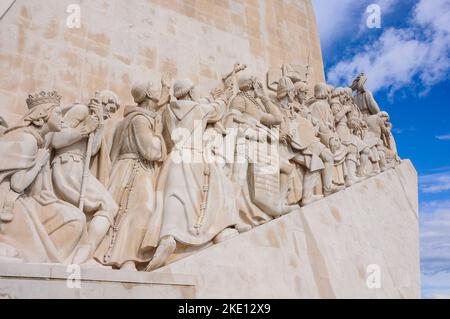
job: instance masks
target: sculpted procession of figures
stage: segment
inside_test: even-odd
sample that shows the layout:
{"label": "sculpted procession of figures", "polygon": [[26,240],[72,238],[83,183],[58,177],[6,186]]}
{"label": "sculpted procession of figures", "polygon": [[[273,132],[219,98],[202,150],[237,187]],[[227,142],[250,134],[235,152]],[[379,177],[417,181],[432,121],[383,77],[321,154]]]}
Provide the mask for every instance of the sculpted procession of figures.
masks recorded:
{"label": "sculpted procession of figures", "polygon": [[162,77],[160,90],[150,82],[135,83],[130,91],[136,105],[124,106],[123,117],[115,126],[110,147],[106,142],[105,123],[120,108],[118,96],[110,91],[98,91],[88,102],[60,106],[61,98],[56,91],[43,91],[26,98],[28,110],[20,123],[8,123],[0,117],[0,151],[3,156],[0,166],[0,262],[73,263],[131,270],[152,271],[183,256],[229,239],[392,167],[400,162],[391,130],[389,115],[380,109],[371,92],[365,87],[366,77],[361,73],[349,88],[334,88],[324,83],[315,84],[311,99],[303,68],[284,65],[279,79],[273,79],[276,69],[269,74],[271,96],[260,80],[253,76],[239,73],[246,69],[246,65],[236,64],[231,72],[224,76],[221,86],[211,91],[210,97],[197,98],[195,84],[189,79],[176,80],[172,85],[168,75]]}

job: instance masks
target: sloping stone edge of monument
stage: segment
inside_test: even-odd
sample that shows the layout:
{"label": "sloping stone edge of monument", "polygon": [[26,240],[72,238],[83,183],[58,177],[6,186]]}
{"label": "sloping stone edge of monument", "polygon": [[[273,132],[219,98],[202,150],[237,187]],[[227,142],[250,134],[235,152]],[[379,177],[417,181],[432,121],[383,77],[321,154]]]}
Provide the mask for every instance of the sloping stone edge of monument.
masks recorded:
{"label": "sloping stone edge of monument", "polygon": [[420,274],[417,173],[409,159],[404,161],[396,167],[335,194],[268,223],[230,240],[206,249],[160,269],[156,273],[182,273],[198,276],[197,297],[202,298],[420,298]]}

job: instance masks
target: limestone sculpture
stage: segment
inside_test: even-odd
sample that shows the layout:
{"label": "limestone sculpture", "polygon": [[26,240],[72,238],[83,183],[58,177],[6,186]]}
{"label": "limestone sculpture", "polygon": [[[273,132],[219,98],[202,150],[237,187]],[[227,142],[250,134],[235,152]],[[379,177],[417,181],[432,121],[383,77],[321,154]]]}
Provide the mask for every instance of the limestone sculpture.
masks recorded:
{"label": "limestone sculpture", "polygon": [[157,98],[156,93],[152,91],[152,83],[136,83],[131,90],[136,106],[127,106],[124,112],[124,119],[119,123],[114,135],[111,152],[112,170],[108,188],[119,208],[116,217],[108,234],[97,251],[96,257],[102,264],[114,266],[123,269],[135,269],[140,264],[149,262],[154,251],[157,246],[158,242],[143,243],[144,237],[148,229],[156,228],[155,220],[157,205],[157,194],[155,190],[156,179],[162,163],[166,156],[165,144],[162,135],[161,116],[158,112],[159,108],[164,106],[169,100],[170,83],[163,77],[161,97]]}
{"label": "limestone sculpture", "polygon": [[6,121],[3,117],[0,116],[0,135],[1,137],[4,133],[6,129],[7,130],[8,129],[8,125]]}
{"label": "limestone sculpture", "polygon": [[[265,151],[272,149],[267,145],[278,144],[278,140],[272,135],[270,127],[281,124],[281,115],[262,89],[262,84],[255,77],[244,75],[239,78],[239,92],[230,103],[230,110],[226,117],[227,127],[237,129],[236,142],[236,154],[233,165],[231,179],[236,186],[239,215],[242,221],[249,226],[254,227],[269,221],[275,216],[281,215],[281,198],[279,186],[279,167],[277,166],[272,174],[261,171],[255,158],[259,155],[268,158],[272,155],[278,158],[278,154],[269,154]],[[247,180],[250,175],[252,180]],[[259,152],[265,154],[254,154]]]}
{"label": "limestone sculpture", "polygon": [[7,123],[0,117],[0,147],[3,157],[0,167],[0,262],[84,263],[117,269],[152,271],[178,258],[228,239],[336,192],[398,164],[399,160],[388,113],[381,111],[371,92],[365,88],[366,76],[361,73],[351,86],[335,88],[325,83],[315,84],[313,97],[309,99],[308,69],[295,64],[285,64],[278,79],[273,78],[277,72],[270,73],[270,89],[276,91],[276,96],[268,97],[262,83],[255,76],[239,75],[247,66],[238,63],[222,79],[221,86],[211,91],[210,96],[198,100],[194,83],[190,80],[177,80],[172,87],[167,74],[162,77],[160,93],[151,82],[137,83],[130,88],[135,105],[126,106],[112,136],[105,136],[105,123],[119,108],[118,98],[112,91],[98,91],[87,104],[74,103],[64,108],[60,107],[61,96],[53,91],[43,91],[27,98],[28,111],[21,123]]}
{"label": "limestone sculpture", "polygon": [[365,87],[367,79],[366,74],[362,73],[356,77],[351,86],[351,89],[357,93],[354,97],[354,101],[364,116],[378,114],[380,111],[378,104],[374,98],[372,92]]}
{"label": "limestone sculpture", "polygon": [[[237,234],[237,229],[231,228],[238,223],[235,200],[222,201],[223,198],[234,199],[233,189],[231,183],[216,163],[208,163],[204,158],[202,136],[208,124],[218,122],[222,117],[227,102],[224,93],[213,97],[207,102],[199,102],[195,100],[194,84],[190,79],[185,79],[174,82],[174,96],[177,100],[170,103],[163,113],[163,135],[170,154],[163,167],[158,180],[158,189],[163,190],[163,203],[161,221],[161,227],[159,233],[160,242],[147,269],[152,270],[162,266],[179,245],[190,246],[202,246],[215,239],[219,241]],[[149,236],[154,236],[151,232],[157,233],[157,229],[149,229]]]}
{"label": "limestone sculpture", "polygon": [[103,134],[104,121],[109,118],[111,112],[114,113],[118,107],[118,100],[114,93],[107,91],[100,91],[92,99],[88,105],[77,103],[70,106],[63,117],[64,126],[61,131],[54,134],[50,142],[56,153],[52,161],[52,179],[56,195],[62,200],[77,206],[87,214],[89,245],[82,247],[74,258],[74,263],[81,263],[87,261],[93,254],[106,234],[110,226],[113,225],[117,210],[117,205],[105,186],[91,172],[89,168],[91,164],[91,156],[98,156],[102,162],[99,167],[107,170],[110,164]]}
{"label": "limestone sculpture", "polygon": [[7,130],[0,140],[0,148],[2,155],[0,167],[0,243],[1,251],[0,260],[6,260],[32,262],[70,263],[75,250],[85,239],[85,215],[74,206],[57,199],[53,192],[49,172],[50,145],[49,138],[52,133],[60,131],[61,123],[60,96],[54,91],[42,91],[27,98],[28,111],[21,123]]}

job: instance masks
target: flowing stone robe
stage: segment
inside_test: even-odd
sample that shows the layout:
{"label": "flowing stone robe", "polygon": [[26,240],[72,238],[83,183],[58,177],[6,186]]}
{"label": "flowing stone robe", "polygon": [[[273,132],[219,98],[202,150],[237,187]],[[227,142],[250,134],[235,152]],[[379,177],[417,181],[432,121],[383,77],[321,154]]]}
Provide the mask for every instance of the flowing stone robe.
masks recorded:
{"label": "flowing stone robe", "polygon": [[350,158],[347,155],[347,159],[353,160],[355,163],[358,162],[359,155],[362,151],[368,147],[359,137],[353,134],[349,126],[349,117],[351,116],[350,112],[345,112],[345,108],[348,105],[343,105],[338,102],[332,103],[332,110],[335,120],[336,132],[341,140],[342,144],[348,147],[352,147],[357,152],[351,152]]}
{"label": "flowing stone robe", "polygon": [[[80,192],[86,154],[87,138],[84,138],[76,142],[56,149],[54,158],[52,162],[52,177],[55,193],[59,198],[74,205],[79,205]],[[84,211],[87,215],[89,222],[95,216],[99,215],[108,219],[112,225],[117,211],[117,206],[111,195],[103,184],[90,171],[87,177],[84,206]],[[88,106],[81,104],[76,104],[69,109],[64,116],[63,121],[67,127],[54,134],[64,134],[64,130],[71,130],[83,124],[90,112]],[[92,155],[98,154],[101,158],[105,158],[102,148],[106,147],[101,130],[97,129],[94,134],[94,141],[92,151]],[[97,167],[107,167],[108,163],[101,164],[97,163],[92,163]],[[92,159],[89,159],[90,163]]]}
{"label": "flowing stone robe", "polygon": [[354,96],[354,101],[364,116],[374,115],[379,113],[380,111],[378,104],[369,90],[365,90],[364,92],[360,92],[358,91],[356,96]]}
{"label": "flowing stone robe", "polygon": [[157,132],[159,114],[136,106],[128,106],[124,114],[125,118],[120,122],[114,134],[111,152],[111,159],[114,163],[108,189],[119,206],[118,212],[113,226],[96,252],[96,259],[105,264],[119,267],[129,260],[139,263],[145,263],[150,260],[159,241],[142,243],[147,232],[158,232],[160,219],[157,210],[157,198],[159,194],[155,190],[156,179],[162,162],[166,156],[165,144],[162,135]]}
{"label": "flowing stone robe", "polygon": [[[226,104],[220,100],[209,103],[201,103],[193,101],[181,100],[172,102],[163,112],[164,136],[167,148],[170,153],[164,164],[158,180],[158,189],[163,191],[163,204],[161,230],[158,238],[173,236],[176,241],[187,246],[200,246],[208,243],[225,228],[231,227],[237,224],[237,212],[232,184],[227,178],[221,168],[214,162],[208,164],[204,160],[202,136],[208,124],[217,122],[221,119]],[[149,228],[148,236],[145,240],[155,240],[155,232]],[[180,160],[186,155],[185,160]],[[206,197],[204,192],[207,188]],[[204,211],[201,210],[204,204]]]}
{"label": "flowing stone robe", "polygon": [[326,148],[319,140],[316,136],[316,132],[310,120],[303,117],[295,111],[295,108],[302,108],[300,104],[295,102],[286,107],[280,104],[280,110],[283,115],[283,120],[280,128],[292,137],[292,143],[279,147],[283,150],[284,156],[287,156],[289,160],[295,164],[295,169],[290,176],[288,199],[288,204],[295,204],[301,201],[303,197],[303,187],[305,170],[312,174],[321,172],[325,167],[323,162],[320,157]]}
{"label": "flowing stone robe", "polygon": [[78,208],[57,199],[52,190],[48,163],[42,169],[38,176],[24,192],[18,193],[14,191],[11,181],[14,175],[32,169],[37,164],[36,159],[39,149],[43,147],[44,142],[37,132],[31,128],[25,127],[12,130],[0,139],[0,152],[2,156],[0,163],[0,207],[2,214],[9,210],[13,215],[11,222],[0,222],[0,249],[3,253],[0,257],[27,262],[44,263],[48,262],[59,263],[70,263],[74,252],[79,245],[86,242],[85,216]]}
{"label": "flowing stone robe", "polygon": [[393,161],[397,158],[396,153],[396,148],[395,143],[391,144],[392,138],[393,140],[390,130],[384,121],[377,115],[372,115],[367,117],[367,123],[368,129],[364,137],[364,141],[372,150],[372,154],[373,152],[375,157],[378,152],[384,153],[389,161]]}
{"label": "flowing stone robe", "polygon": [[[335,132],[334,117],[330,105],[326,99],[317,99],[310,107],[312,117],[319,121],[319,137],[321,141],[327,148],[331,149],[330,139],[337,136]],[[335,167],[333,181],[336,185],[344,185],[344,162],[348,153],[346,147],[341,147],[336,150],[332,150],[335,161]]]}
{"label": "flowing stone robe", "polygon": [[[235,141],[235,148],[234,161],[231,168],[231,179],[235,187],[239,216],[242,222],[253,227],[261,225],[275,218],[262,207],[258,206],[254,201],[251,194],[251,187],[255,187],[248,180],[252,161],[255,162],[256,158],[254,150],[261,149],[265,149],[267,142],[259,142],[259,137],[264,136],[269,129],[260,122],[263,113],[268,113],[264,104],[258,99],[251,100],[243,94],[237,94],[230,103],[230,109],[224,120],[228,129],[232,128],[237,129],[237,133]],[[278,141],[272,141],[269,143],[278,143]],[[273,190],[275,192],[280,190]]]}

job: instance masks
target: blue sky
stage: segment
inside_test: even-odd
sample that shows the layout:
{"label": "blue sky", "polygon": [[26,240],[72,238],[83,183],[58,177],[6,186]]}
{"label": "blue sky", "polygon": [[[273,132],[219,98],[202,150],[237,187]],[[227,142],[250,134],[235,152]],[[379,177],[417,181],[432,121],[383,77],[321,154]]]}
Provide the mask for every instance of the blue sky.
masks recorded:
{"label": "blue sky", "polygon": [[[335,85],[348,85],[356,74],[364,70],[368,77],[368,86],[373,92],[381,107],[390,113],[399,152],[402,158],[408,158],[412,160],[419,174],[420,226],[421,246],[422,298],[450,298],[450,73],[450,0],[313,0],[320,31],[327,81]],[[381,28],[368,28],[366,23],[368,16],[366,9],[371,4],[378,4],[381,10]]]}

